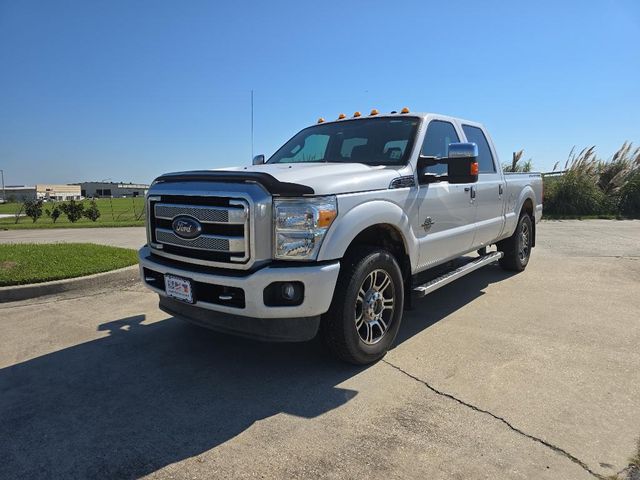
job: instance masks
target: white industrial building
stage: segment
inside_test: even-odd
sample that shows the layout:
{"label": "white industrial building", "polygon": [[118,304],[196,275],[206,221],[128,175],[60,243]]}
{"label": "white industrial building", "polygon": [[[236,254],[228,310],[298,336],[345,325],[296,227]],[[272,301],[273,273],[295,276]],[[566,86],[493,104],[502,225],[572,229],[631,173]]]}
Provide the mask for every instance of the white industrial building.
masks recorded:
{"label": "white industrial building", "polygon": [[3,192],[6,200],[21,202],[27,200],[34,200],[38,199],[45,200],[59,200],[64,201],[72,199],[77,200],[81,199],[81,190],[79,185],[36,184],[32,186],[27,186],[23,185],[17,186],[6,186]]}
{"label": "white industrial building", "polygon": [[146,193],[149,187],[147,184],[125,183],[111,182],[83,182],[79,184],[82,196],[88,198],[110,197],[113,198],[136,197],[143,197]]}

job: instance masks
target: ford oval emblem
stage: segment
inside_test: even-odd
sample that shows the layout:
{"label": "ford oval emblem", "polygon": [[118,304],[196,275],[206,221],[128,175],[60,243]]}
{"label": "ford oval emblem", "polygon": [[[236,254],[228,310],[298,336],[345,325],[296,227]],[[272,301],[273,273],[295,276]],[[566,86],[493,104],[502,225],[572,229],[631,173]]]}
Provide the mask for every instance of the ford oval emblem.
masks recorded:
{"label": "ford oval emblem", "polygon": [[202,232],[202,225],[195,219],[191,217],[187,216],[179,216],[173,219],[172,228],[176,235],[182,238],[187,239],[193,239],[199,236]]}

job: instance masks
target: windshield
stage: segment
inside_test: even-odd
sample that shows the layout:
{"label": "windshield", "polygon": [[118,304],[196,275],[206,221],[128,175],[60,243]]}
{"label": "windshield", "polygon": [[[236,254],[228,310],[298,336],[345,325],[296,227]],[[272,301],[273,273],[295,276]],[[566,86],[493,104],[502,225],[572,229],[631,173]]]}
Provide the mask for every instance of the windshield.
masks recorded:
{"label": "windshield", "polygon": [[410,154],[419,121],[418,117],[394,118],[381,117],[316,125],[303,130],[294,136],[269,159],[267,163],[334,162],[346,163],[351,162],[372,165],[405,165]]}

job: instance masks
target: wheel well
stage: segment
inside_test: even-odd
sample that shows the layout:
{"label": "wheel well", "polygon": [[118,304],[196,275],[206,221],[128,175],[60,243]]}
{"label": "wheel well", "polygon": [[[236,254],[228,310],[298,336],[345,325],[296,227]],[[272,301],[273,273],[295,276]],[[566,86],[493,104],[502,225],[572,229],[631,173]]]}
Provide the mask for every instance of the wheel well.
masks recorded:
{"label": "wheel well", "polygon": [[532,230],[532,247],[535,247],[536,239],[536,227],[535,220],[533,203],[531,198],[527,198],[524,203],[520,213],[520,217],[524,212],[531,218]]}
{"label": "wheel well", "polygon": [[352,251],[363,245],[379,247],[388,251],[394,255],[402,271],[405,280],[410,278],[411,269],[409,256],[407,252],[402,234],[394,226],[387,224],[378,224],[367,228],[358,234],[351,242],[345,253],[345,257]]}

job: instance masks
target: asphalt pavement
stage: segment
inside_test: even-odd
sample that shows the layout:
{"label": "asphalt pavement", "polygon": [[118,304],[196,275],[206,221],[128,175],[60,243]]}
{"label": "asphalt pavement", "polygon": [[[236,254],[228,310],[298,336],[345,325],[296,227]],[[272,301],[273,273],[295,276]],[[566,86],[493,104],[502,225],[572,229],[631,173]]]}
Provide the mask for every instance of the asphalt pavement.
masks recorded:
{"label": "asphalt pavement", "polygon": [[513,276],[492,264],[422,299],[405,315],[396,346],[380,363],[367,367],[352,367],[330,359],[318,343],[268,344],[226,336],[190,326],[157,310],[157,298],[138,284],[1,305],[0,313],[0,478],[372,478],[376,479],[437,478],[589,479],[615,474],[626,466],[640,432],[640,221],[566,221],[540,223],[537,245],[527,271]]}

